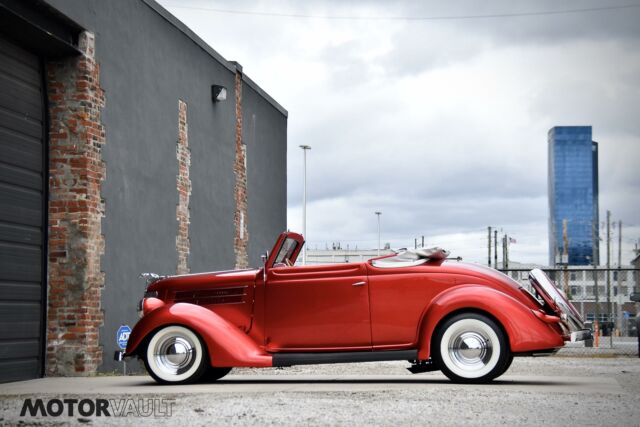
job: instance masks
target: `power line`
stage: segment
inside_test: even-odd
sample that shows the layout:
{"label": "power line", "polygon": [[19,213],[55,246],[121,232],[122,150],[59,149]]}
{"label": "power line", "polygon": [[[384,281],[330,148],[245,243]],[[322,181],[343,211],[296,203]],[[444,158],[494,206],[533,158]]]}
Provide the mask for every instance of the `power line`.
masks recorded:
{"label": "power line", "polygon": [[584,13],[626,9],[640,7],[640,4],[629,4],[584,8],[553,10],[525,12],[511,13],[503,13],[468,15],[415,16],[365,16],[343,15],[320,15],[296,13],[257,11],[226,9],[192,6],[186,6],[166,4],[168,8],[197,10],[228,14],[260,16],[271,17],[292,18],[313,19],[336,20],[358,20],[363,21],[367,20],[380,21],[424,21],[457,20],[487,19],[553,15]]}

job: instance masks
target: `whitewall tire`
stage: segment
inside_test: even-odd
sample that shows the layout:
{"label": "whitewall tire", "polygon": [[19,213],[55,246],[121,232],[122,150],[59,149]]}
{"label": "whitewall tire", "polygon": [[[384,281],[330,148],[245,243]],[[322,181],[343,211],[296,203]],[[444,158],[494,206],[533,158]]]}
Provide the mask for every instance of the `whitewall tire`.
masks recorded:
{"label": "whitewall tire", "polygon": [[164,384],[183,384],[195,382],[206,372],[208,365],[205,348],[200,339],[194,332],[187,328],[173,325],[165,327],[155,332],[148,343],[144,356],[145,365],[150,375],[157,381]]}
{"label": "whitewall tire", "polygon": [[511,357],[507,338],[501,328],[489,317],[476,313],[461,313],[444,322],[439,328],[434,341],[434,359],[444,374],[454,382],[471,383],[480,383],[489,382],[506,371]]}

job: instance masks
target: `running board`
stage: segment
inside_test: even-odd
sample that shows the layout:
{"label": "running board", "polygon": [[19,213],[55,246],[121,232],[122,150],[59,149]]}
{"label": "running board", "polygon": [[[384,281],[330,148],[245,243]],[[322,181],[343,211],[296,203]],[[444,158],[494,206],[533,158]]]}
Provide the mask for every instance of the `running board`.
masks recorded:
{"label": "running board", "polygon": [[272,357],[272,365],[275,367],[284,367],[296,365],[321,364],[348,363],[406,360],[409,361],[417,360],[418,356],[418,350],[414,349],[412,350],[374,351],[320,353],[274,353]]}

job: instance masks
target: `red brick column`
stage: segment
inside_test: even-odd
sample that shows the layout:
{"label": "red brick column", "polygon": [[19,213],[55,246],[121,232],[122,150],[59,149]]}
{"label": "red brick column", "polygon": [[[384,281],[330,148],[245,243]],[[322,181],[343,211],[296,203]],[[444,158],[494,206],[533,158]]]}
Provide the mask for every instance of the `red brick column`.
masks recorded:
{"label": "red brick column", "polygon": [[189,229],[190,217],[189,207],[191,191],[190,170],[190,151],[188,143],[187,105],[184,101],[178,100],[178,136],[177,145],[178,173],[177,180],[178,202],[176,210],[178,225],[178,233],[176,239],[176,246],[178,257],[177,269],[176,270],[177,274],[185,274],[189,273],[188,259],[190,251]]}
{"label": "red brick column", "polygon": [[104,215],[104,204],[101,198],[101,184],[105,176],[105,167],[100,153],[105,142],[105,132],[101,122],[101,111],[104,106],[104,93],[99,84],[99,67],[95,60],[94,34],[85,32],[80,35],[79,44],[82,55],[70,59],[48,62],[47,67],[47,79],[50,123],[49,128],[49,186],[48,295],[46,373],[50,375],[87,375],[95,372],[102,360],[102,349],[99,344],[98,331],[103,322],[103,313],[101,309],[101,292],[104,285],[104,275],[101,271],[100,258],[104,251],[104,241],[101,230],[101,219]]}
{"label": "red brick column", "polygon": [[242,107],[242,73],[238,68],[235,77],[235,98],[236,120],[236,153],[234,165],[235,181],[235,212],[234,219],[235,231],[234,246],[236,262],[235,269],[248,268],[247,246],[249,238],[248,234],[247,197],[246,145],[243,143],[242,128],[243,124]]}

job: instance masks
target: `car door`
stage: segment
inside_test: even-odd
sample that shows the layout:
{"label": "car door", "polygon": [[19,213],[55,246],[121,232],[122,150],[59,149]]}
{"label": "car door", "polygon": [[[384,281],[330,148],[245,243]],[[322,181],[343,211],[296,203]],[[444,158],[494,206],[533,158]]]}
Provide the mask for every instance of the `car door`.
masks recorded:
{"label": "car door", "polygon": [[369,302],[366,267],[362,264],[342,264],[302,266],[289,267],[276,262],[271,268],[267,268],[265,289],[266,295],[265,318],[266,346],[269,351],[323,351],[371,349],[371,331],[369,313]]}

